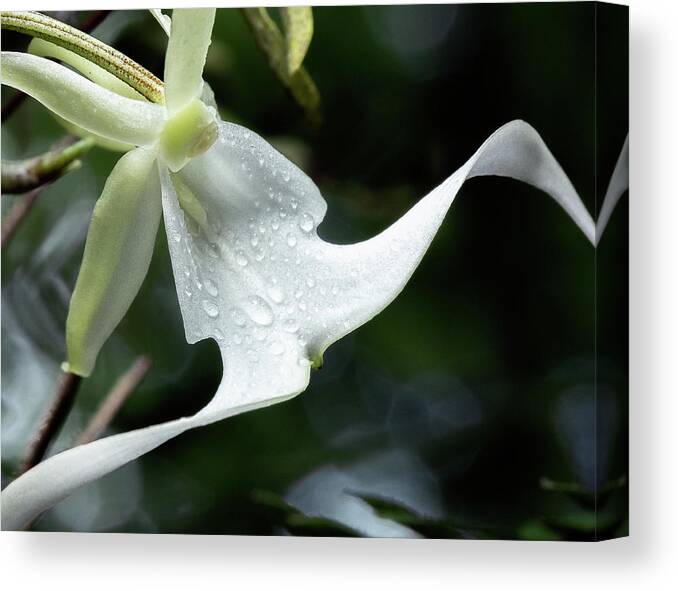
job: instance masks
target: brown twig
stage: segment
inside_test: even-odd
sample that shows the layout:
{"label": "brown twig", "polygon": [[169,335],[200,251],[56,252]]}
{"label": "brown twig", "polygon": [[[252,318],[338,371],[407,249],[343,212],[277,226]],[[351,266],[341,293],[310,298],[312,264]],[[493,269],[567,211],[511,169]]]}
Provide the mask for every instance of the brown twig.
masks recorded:
{"label": "brown twig", "polygon": [[26,159],[16,161],[2,160],[1,167],[1,182],[3,192],[13,194],[26,193],[60,177],[80,167],[80,158],[86,154],[94,145],[94,140],[90,138],[85,138],[78,141],[68,135],[65,141],[60,142],[60,146],[41,155]]}
{"label": "brown twig", "polygon": [[142,355],[137,358],[129,369],[120,377],[104,399],[96,412],[83,431],[76,444],[80,445],[94,441],[104,432],[125,402],[142,381],[152,366],[152,362],[149,356]]}
{"label": "brown twig", "polygon": [[[24,101],[28,95],[18,90],[1,108],[1,117],[3,122],[13,114]],[[87,19],[80,28],[81,31],[88,33],[94,30],[108,15],[112,11],[108,10],[101,10],[96,12]]]}
{"label": "brown twig", "polygon": [[41,193],[48,185],[49,183],[19,197],[10,210],[3,221],[0,232],[1,236],[0,246],[4,249],[11,239],[16,231],[18,227],[34,205]]}
{"label": "brown twig", "polygon": [[71,409],[82,378],[76,374],[65,372],[62,377],[55,396],[43,419],[37,432],[29,447],[28,452],[18,471],[21,475],[41,461],[49,445],[55,439]]}

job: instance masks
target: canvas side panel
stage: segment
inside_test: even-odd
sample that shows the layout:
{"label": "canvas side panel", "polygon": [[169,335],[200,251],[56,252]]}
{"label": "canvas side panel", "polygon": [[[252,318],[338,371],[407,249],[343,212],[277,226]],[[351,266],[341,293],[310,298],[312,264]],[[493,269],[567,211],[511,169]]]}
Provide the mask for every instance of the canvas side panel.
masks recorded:
{"label": "canvas side panel", "polygon": [[[626,192],[619,201],[600,240],[596,255],[596,342],[595,427],[597,540],[603,540],[628,535],[628,481],[629,339],[628,254],[629,242],[629,200]],[[596,211],[600,212],[608,184],[629,129],[628,104],[628,38],[629,16],[628,7],[597,2],[596,12]]]}

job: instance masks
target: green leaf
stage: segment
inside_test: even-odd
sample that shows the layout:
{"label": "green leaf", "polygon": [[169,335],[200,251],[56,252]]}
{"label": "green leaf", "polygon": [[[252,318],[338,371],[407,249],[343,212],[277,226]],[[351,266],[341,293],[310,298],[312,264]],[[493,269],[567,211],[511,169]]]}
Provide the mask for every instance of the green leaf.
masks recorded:
{"label": "green leaf", "polygon": [[87,238],[83,260],[70,305],[66,328],[68,359],[65,370],[87,377],[92,371],[100,349],[127,311],[138,291],[148,270],[161,214],[161,204],[158,176],[155,166],[155,152],[139,148],[127,153],[118,162],[108,178],[101,196],[95,206]]}
{"label": "green leaf", "polygon": [[313,16],[311,7],[295,7],[279,8],[285,33],[286,55],[286,63],[288,76],[293,76],[301,66],[308,50],[313,36]]}
{"label": "green leaf", "polygon": [[361,533],[349,527],[334,520],[322,517],[310,516],[299,512],[296,508],[289,504],[280,496],[270,491],[258,490],[253,492],[252,497],[255,502],[265,508],[270,514],[274,524],[285,528],[291,535],[300,536],[335,537],[362,537]]}

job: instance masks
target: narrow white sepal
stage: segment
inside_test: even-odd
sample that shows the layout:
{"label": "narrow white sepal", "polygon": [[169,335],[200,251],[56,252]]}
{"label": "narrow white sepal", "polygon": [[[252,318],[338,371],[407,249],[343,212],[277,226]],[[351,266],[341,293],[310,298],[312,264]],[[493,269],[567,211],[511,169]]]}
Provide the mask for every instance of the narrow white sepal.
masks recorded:
{"label": "narrow white sepal", "polygon": [[195,98],[200,96],[203,84],[202,75],[211,39],[211,34],[215,16],[215,9],[174,9],[171,30],[166,55],[164,78],[165,82],[165,95],[166,105],[170,115],[179,112]]}

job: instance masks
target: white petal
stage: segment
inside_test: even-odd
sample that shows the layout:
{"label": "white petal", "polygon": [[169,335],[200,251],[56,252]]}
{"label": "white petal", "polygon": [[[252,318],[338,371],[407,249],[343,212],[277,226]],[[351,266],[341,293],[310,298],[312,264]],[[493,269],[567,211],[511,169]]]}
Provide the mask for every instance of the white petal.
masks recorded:
{"label": "white petal", "polygon": [[240,126],[221,123],[219,141],[205,154],[193,160],[173,180],[163,166],[160,172],[165,223],[179,301],[189,343],[212,336],[219,343],[225,372],[220,386],[212,401],[193,417],[112,437],[54,456],[16,480],[3,492],[3,528],[16,529],[74,490],[150,450],[187,429],[288,399],[304,390],[309,380],[309,367],[331,343],[377,314],[399,293],[428,248],[460,186],[470,176],[495,175],[515,177],[543,189],[558,201],[593,242],[594,224],[566,176],[534,130],[523,122],[512,122],[494,133],[465,165],[382,234],[354,246],[327,245],[315,232],[325,213],[326,205],[313,181],[263,140]]}
{"label": "white petal", "polygon": [[616,164],[606,192],[596,225],[596,243],[599,243],[612,213],[621,196],[629,188],[629,139],[628,135]]}
{"label": "white petal", "polygon": [[[60,453],[42,462],[15,480],[2,491],[1,500],[2,530],[20,530],[46,510],[50,508],[80,487],[105,475],[148,452],[189,429],[209,424],[216,421],[282,401],[291,396],[263,400],[256,404],[228,405],[228,397],[220,394],[221,387],[215,398],[221,400],[221,404],[211,404],[196,415],[117,435],[110,436]],[[227,370],[221,386],[228,387],[232,381]],[[307,379],[296,386],[300,391],[306,388]],[[237,373],[232,379],[237,379]]]}
{"label": "white petal", "polygon": [[173,10],[172,27],[166,55],[165,72],[165,92],[166,104],[170,114],[178,112],[193,99],[200,96],[202,87],[202,73],[211,39],[211,35],[215,14],[215,9],[177,9]]}
{"label": "white petal", "polygon": [[2,83],[18,89],[33,97],[59,116],[92,133],[110,140],[137,145],[148,145],[153,143],[161,132],[165,117],[165,109],[158,105],[126,98],[97,85],[69,69],[50,60],[24,53],[2,52]]}
{"label": "white petal", "polygon": [[[188,342],[218,334],[233,335],[243,331],[232,319],[232,310],[245,310],[247,298],[261,298],[272,312],[274,321],[265,330],[267,340],[279,340],[280,327],[295,326],[304,346],[296,351],[302,359],[317,361],[329,344],[363,324],[389,304],[403,288],[432,241],[462,183],[469,177],[485,175],[511,176],[545,190],[568,212],[590,241],[594,240],[594,222],[561,168],[532,127],[520,120],[506,125],[492,135],[465,165],[382,234],[360,244],[340,246],[326,243],[318,237],[316,230],[325,213],[326,205],[314,183],[261,138],[238,126],[222,123],[219,142],[207,154],[189,163],[179,175],[204,207],[210,230],[196,233],[190,259],[182,265],[187,279],[178,271],[179,246],[171,251]],[[220,296],[211,299],[196,287],[208,281],[216,285]],[[203,309],[205,300],[219,309],[219,318],[210,318]],[[170,233],[182,230],[167,228]]]}
{"label": "white petal", "polygon": [[322,318],[316,318],[312,330],[319,336],[314,344],[319,354],[339,338],[366,322],[387,306],[402,290],[428,249],[459,189],[468,178],[492,175],[513,178],[537,187],[553,198],[569,215],[593,245],[596,225],[564,172],[538,134],[530,125],[522,121],[515,121],[505,125],[490,136],[469,160],[449,178],[420,201],[400,219],[382,233],[367,241],[354,245],[340,246],[320,242],[316,254],[332,271],[331,280],[339,289],[337,295],[325,303],[326,312]]}

